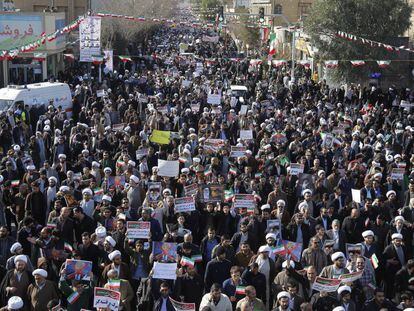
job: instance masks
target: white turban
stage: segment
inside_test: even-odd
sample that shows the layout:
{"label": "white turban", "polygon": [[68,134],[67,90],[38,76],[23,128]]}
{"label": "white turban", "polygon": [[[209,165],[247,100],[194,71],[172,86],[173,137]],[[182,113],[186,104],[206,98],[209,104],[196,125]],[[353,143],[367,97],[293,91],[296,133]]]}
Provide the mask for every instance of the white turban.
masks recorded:
{"label": "white turban", "polygon": [[112,252],[108,255],[108,257],[112,262],[117,256],[121,256],[121,252],[118,250],[116,250]]}
{"label": "white turban", "polygon": [[32,274],[33,276],[38,275],[43,276],[41,277],[47,278],[48,274],[48,272],[46,270],[42,269],[37,269],[33,271]]}
{"label": "white turban", "polygon": [[10,310],[18,310],[22,308],[23,308],[24,304],[22,298],[21,298],[17,296],[11,296],[13,297],[9,298],[7,305],[7,309]]}
{"label": "white turban", "polygon": [[18,261],[22,261],[27,264],[27,259],[26,255],[17,255],[14,259],[14,264],[17,264]]}
{"label": "white turban", "polygon": [[17,249],[22,248],[22,245],[18,242],[15,243],[11,246],[10,251],[11,253],[15,253]]}
{"label": "white turban", "polygon": [[345,256],[343,252],[336,252],[331,255],[331,260],[334,261],[335,261],[340,258],[345,258]]}

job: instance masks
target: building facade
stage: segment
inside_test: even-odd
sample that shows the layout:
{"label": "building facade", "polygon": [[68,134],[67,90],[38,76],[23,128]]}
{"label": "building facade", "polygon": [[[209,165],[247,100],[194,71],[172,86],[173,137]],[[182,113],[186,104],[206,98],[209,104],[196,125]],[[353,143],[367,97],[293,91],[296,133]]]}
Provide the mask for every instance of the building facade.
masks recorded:
{"label": "building facade", "polygon": [[56,12],[64,12],[66,17],[66,22],[68,23],[75,19],[79,16],[84,14],[87,12],[88,4],[91,0],[14,0],[14,4],[16,9],[20,9],[21,12],[42,12],[49,7],[53,7],[56,8]]}
{"label": "building facade", "polygon": [[279,14],[284,15],[285,19],[276,18],[272,18],[274,25],[281,25],[286,24],[286,19],[290,24],[299,22],[304,20],[309,13],[313,2],[313,0],[251,0],[250,7],[251,13],[258,14],[260,7],[263,7],[265,11],[265,14]]}

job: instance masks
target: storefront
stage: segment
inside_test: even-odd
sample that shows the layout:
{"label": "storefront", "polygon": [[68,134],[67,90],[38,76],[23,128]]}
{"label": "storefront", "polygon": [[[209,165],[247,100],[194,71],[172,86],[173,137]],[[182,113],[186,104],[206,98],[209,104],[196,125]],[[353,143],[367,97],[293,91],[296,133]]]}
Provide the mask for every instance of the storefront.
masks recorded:
{"label": "storefront", "polygon": [[[12,60],[3,60],[1,79],[0,83],[2,87],[10,84],[25,84],[43,81],[52,75],[56,75],[63,65],[63,53],[66,43],[66,35],[61,35],[51,42],[47,41],[32,53],[22,53]],[[42,33],[48,34],[63,27],[65,23],[65,13],[6,13],[0,15],[0,50],[9,50],[13,48],[27,44],[41,38]],[[38,55],[42,55],[41,59]]]}

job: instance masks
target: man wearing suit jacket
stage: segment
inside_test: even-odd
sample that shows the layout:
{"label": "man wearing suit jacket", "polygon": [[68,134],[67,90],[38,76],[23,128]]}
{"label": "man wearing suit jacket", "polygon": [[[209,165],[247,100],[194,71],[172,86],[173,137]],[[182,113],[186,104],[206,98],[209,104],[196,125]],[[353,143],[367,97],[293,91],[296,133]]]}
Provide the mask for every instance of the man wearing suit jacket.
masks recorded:
{"label": "man wearing suit jacket", "polygon": [[294,216],[294,219],[292,223],[288,225],[286,229],[285,236],[289,237],[289,240],[292,241],[296,242],[303,243],[302,245],[308,245],[311,236],[310,231],[309,225],[305,224],[304,222],[304,218],[302,213],[299,213]]}
{"label": "man wearing suit jacket", "polygon": [[320,216],[316,218],[316,224],[322,225],[326,232],[327,231],[330,229],[332,223],[332,219],[331,218],[328,214],[328,210],[326,207],[322,207],[320,211]]}
{"label": "man wearing suit jacket", "polygon": [[256,236],[249,230],[248,225],[248,221],[243,221],[240,225],[240,231],[235,233],[232,238],[230,243],[233,247],[235,252],[238,252],[242,243],[248,241],[246,242],[250,245],[250,249],[257,250],[258,246],[258,241]]}
{"label": "man wearing suit jacket", "polygon": [[345,247],[347,241],[345,232],[344,231],[340,229],[340,223],[338,219],[333,220],[331,227],[333,228],[326,232],[326,234],[330,240],[335,240],[334,249],[336,251],[346,252]]}
{"label": "man wearing suit jacket", "polygon": [[407,258],[407,252],[406,247],[402,244],[403,238],[402,234],[398,233],[393,233],[391,239],[392,237],[392,243],[385,248],[383,254],[383,258],[385,267],[384,280],[386,297],[393,298],[395,292],[393,287],[396,273],[406,264]]}
{"label": "man wearing suit jacket", "polygon": [[175,309],[171,302],[169,297],[170,293],[170,288],[168,283],[164,282],[162,282],[160,288],[160,298],[155,301],[153,310],[156,311],[165,311],[163,310],[170,311],[175,311]]}
{"label": "man wearing suit jacket", "polygon": [[121,293],[120,308],[122,305],[122,310],[129,311],[131,310],[131,301],[132,301],[134,297],[134,293],[132,288],[130,284],[127,280],[122,279],[118,279],[118,274],[117,270],[113,269],[112,269],[107,272],[108,281],[109,282],[104,285],[104,288],[113,290],[118,291]]}

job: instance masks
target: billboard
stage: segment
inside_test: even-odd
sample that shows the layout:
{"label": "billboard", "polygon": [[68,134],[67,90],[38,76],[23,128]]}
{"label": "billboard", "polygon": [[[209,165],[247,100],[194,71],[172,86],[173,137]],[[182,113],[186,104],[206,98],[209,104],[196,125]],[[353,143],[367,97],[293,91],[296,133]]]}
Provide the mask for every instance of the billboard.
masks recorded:
{"label": "billboard", "polygon": [[43,21],[42,16],[38,15],[20,15],[0,14],[0,50],[7,50],[27,44],[37,40],[44,30]]}

